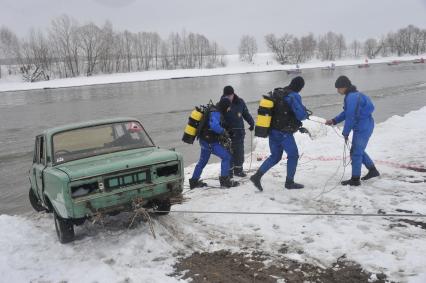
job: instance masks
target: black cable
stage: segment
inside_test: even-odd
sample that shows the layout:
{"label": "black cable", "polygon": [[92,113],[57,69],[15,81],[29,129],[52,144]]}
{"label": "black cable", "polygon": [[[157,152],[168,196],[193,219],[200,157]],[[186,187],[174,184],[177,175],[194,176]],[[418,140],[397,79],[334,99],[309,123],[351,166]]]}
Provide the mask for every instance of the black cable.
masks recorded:
{"label": "black cable", "polygon": [[174,210],[170,211],[151,211],[154,213],[163,213],[167,212],[174,213],[202,214],[217,214],[240,215],[267,215],[290,216],[323,216],[346,217],[411,217],[415,217],[422,218],[426,217],[426,214],[389,214],[367,213],[363,214],[357,213],[320,213],[298,212],[258,212],[236,211],[201,211],[179,210]]}

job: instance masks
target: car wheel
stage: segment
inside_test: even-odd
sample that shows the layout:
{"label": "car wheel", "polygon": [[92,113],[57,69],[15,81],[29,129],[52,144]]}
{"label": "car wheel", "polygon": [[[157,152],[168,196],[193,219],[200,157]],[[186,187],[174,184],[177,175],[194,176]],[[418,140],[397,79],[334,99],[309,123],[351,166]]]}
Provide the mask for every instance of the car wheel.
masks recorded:
{"label": "car wheel", "polygon": [[171,208],[171,204],[169,199],[164,199],[166,200],[161,200],[155,201],[154,205],[153,207],[155,211],[160,211],[155,213],[158,215],[165,215],[169,214]]}
{"label": "car wheel", "polygon": [[84,224],[86,220],[86,218],[76,218],[78,219],[73,219],[72,221],[73,225],[79,226]]}
{"label": "car wheel", "polygon": [[72,220],[66,219],[61,218],[55,211],[54,213],[54,219],[56,231],[59,241],[63,244],[73,241],[75,236],[74,231]]}
{"label": "car wheel", "polygon": [[46,209],[42,206],[40,201],[35,194],[32,188],[30,188],[29,191],[29,200],[31,205],[34,210],[38,212],[45,211]]}

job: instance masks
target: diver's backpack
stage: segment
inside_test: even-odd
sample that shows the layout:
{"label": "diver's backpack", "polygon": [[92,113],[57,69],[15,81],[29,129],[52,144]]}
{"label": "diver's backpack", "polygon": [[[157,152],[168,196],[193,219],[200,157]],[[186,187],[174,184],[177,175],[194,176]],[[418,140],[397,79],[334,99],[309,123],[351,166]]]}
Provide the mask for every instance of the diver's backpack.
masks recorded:
{"label": "diver's backpack", "polygon": [[275,88],[273,91],[269,92],[267,96],[264,95],[259,104],[258,113],[257,120],[256,118],[255,136],[260,137],[266,137],[269,135],[270,127],[281,131],[295,132],[299,129],[302,124],[301,122],[297,120],[289,105],[283,100],[283,96],[289,95],[289,90],[285,88]]}
{"label": "diver's backpack", "polygon": [[198,138],[201,132],[208,120],[212,104],[211,100],[208,105],[204,105],[196,106],[191,113],[188,119],[188,122],[185,128],[183,138],[182,136],[182,141],[189,144],[193,144],[195,138]]}
{"label": "diver's backpack", "polygon": [[287,88],[277,88],[272,92],[272,96],[275,102],[274,106],[272,122],[271,123],[271,128],[281,131],[292,133],[297,132],[302,125],[302,122],[297,119],[295,114],[288,103],[282,98],[286,96],[292,91]]}

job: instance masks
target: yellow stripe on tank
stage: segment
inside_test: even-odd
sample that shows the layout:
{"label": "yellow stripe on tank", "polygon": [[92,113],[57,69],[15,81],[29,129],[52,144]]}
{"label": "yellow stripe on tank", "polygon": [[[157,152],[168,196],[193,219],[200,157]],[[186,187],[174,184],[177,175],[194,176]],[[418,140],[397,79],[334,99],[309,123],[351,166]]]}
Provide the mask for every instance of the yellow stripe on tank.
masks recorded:
{"label": "yellow stripe on tank", "polygon": [[270,126],[272,117],[271,116],[267,116],[259,115],[257,117],[256,126],[264,127],[269,128]]}
{"label": "yellow stripe on tank", "polygon": [[185,129],[185,133],[190,134],[188,135],[194,136],[196,135],[197,129],[189,125],[187,125]]}
{"label": "yellow stripe on tank", "polygon": [[260,102],[260,106],[263,107],[268,108],[272,108],[274,106],[274,102],[271,100],[265,99],[261,99]]}
{"label": "yellow stripe on tank", "polygon": [[197,121],[200,121],[202,118],[203,114],[200,112],[196,110],[193,110],[190,116],[192,118]]}

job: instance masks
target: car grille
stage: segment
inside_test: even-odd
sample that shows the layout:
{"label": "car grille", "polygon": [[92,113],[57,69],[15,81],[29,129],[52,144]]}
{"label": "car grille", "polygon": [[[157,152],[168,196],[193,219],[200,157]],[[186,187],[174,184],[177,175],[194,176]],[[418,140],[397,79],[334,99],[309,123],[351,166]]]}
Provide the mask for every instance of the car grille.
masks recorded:
{"label": "car grille", "polygon": [[149,180],[149,170],[145,170],[143,171],[133,172],[117,176],[108,177],[104,178],[104,186],[106,190],[110,190],[131,186],[143,183]]}

